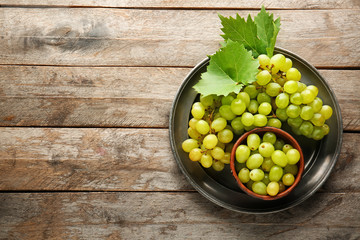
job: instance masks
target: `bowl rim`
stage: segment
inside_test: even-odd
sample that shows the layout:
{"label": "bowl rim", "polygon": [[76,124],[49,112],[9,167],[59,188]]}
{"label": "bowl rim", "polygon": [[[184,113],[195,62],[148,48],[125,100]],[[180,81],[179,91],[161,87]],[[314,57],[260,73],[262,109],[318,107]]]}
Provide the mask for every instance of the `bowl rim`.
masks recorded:
{"label": "bowl rim", "polygon": [[[238,138],[233,147],[231,153],[230,166],[231,172],[236,181],[241,189],[250,196],[264,200],[275,200],[283,197],[287,195],[297,186],[301,179],[302,175],[304,171],[304,158],[302,150],[300,145],[292,135],[285,131],[281,129],[273,127],[259,127],[261,128],[256,128],[243,134]],[[293,147],[299,151],[300,155],[300,159],[297,164],[298,166],[298,172],[296,176],[293,184],[284,191],[280,193],[275,196],[265,195],[261,195],[254,192],[247,188],[240,180],[236,171],[235,166],[235,160],[236,150],[239,145],[245,141],[250,134],[257,133],[265,133],[267,132],[274,132],[277,136],[282,138],[285,142],[290,143]]]}

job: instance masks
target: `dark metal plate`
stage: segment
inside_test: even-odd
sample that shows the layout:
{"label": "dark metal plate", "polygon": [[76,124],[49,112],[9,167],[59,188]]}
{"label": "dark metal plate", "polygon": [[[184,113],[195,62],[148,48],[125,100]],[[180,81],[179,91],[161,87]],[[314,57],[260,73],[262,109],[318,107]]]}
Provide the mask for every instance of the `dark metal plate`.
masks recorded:
{"label": "dark metal plate", "polygon": [[299,69],[302,75],[301,81],[308,85],[312,84],[318,87],[319,91],[318,96],[323,100],[324,104],[330,105],[334,111],[333,115],[327,122],[330,128],[330,132],[325,138],[320,141],[313,140],[292,134],[300,144],[304,152],[305,166],[303,177],[297,187],[287,197],[272,201],[267,201],[253,198],[243,192],[239,187],[233,178],[228,164],[222,172],[216,172],[211,169],[205,169],[201,167],[199,163],[190,161],[187,154],[182,149],[181,145],[184,140],[188,138],[187,133],[188,123],[191,107],[197,95],[192,87],[197,83],[200,78],[201,73],[205,71],[209,61],[208,57],[198,64],[188,75],[179,89],[174,100],[170,115],[170,123],[169,127],[171,147],[176,161],[181,170],[195,189],[208,199],[216,204],[229,209],[240,212],[253,213],[269,213],[284,210],[294,206],[304,201],[317,191],[326,180],[335,164],[340,153],[342,141],[342,119],[339,105],[335,95],[325,80],[313,66],[298,56],[286,50],[280,48],[276,48],[275,53],[281,53],[293,61],[293,66]]}

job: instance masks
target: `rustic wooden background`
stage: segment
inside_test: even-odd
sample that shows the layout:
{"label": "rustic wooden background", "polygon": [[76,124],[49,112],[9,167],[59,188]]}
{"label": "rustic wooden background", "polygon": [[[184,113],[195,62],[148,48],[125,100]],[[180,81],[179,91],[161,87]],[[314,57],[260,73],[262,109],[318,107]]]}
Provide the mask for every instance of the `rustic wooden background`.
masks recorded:
{"label": "rustic wooden background", "polygon": [[[360,239],[360,156],[358,146],[360,139],[360,24],[360,0],[330,0],[326,1],[306,0],[263,1],[233,0],[144,0],[140,1],[118,0],[46,0],[0,0],[0,239],[223,239]],[[211,203],[192,188],[178,168],[171,153],[168,135],[168,117],[175,93],[191,68],[208,54],[212,54],[219,46],[220,23],[217,13],[227,16],[255,14],[263,3],[276,17],[281,16],[282,24],[277,45],[296,53],[317,67],[335,92],[341,107],[344,125],[344,139],[340,157],[331,175],[320,191],[298,206],[275,214],[259,215],[235,213]]]}

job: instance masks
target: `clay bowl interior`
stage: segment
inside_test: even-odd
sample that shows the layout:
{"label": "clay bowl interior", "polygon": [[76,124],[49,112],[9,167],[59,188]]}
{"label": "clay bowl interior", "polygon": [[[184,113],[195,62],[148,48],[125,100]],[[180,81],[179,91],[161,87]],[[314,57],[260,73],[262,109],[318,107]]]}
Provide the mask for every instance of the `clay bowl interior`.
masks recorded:
{"label": "clay bowl interior", "polygon": [[[275,200],[283,197],[289,194],[296,186],[300,182],[304,169],[304,158],[302,150],[300,146],[296,140],[288,133],[284,130],[272,127],[265,127],[261,128],[257,128],[243,134],[236,142],[232,150],[231,155],[230,167],[232,174],[240,188],[246,193],[251,196],[257,198],[265,200]],[[297,162],[298,168],[298,172],[292,185],[286,188],[286,190],[280,193],[275,196],[263,195],[258,194],[247,188],[240,180],[236,171],[235,162],[236,161],[235,157],[235,153],[238,146],[242,144],[246,144],[246,140],[249,135],[253,133],[257,133],[260,137],[267,132],[274,132],[278,138],[283,139],[285,143],[291,144],[294,148],[298,150],[300,154],[300,159],[298,163]]]}

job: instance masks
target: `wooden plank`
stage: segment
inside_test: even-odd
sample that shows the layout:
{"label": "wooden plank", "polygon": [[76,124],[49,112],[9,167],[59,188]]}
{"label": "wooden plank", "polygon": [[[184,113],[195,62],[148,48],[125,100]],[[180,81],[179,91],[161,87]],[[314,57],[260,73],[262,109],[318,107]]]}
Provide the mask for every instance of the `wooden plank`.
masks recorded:
{"label": "wooden plank", "polygon": [[[21,66],[0,66],[0,126],[90,126],[113,127],[168,127],[168,118],[172,103],[176,93],[186,75],[190,72],[190,68],[120,67],[55,67],[35,66],[31,67]],[[353,106],[360,105],[358,94],[360,90],[359,83],[357,85],[359,70],[319,70],[334,91],[339,101],[342,112],[344,130],[360,131],[360,109]],[[343,88],[344,81],[350,87]]]}
{"label": "wooden plank", "polygon": [[51,238],[62,239],[189,239],[217,239],[221,238],[230,239],[241,237],[247,239],[283,239],[287,238],[296,239],[358,239],[360,235],[360,223],[359,193],[338,194],[318,193],[300,205],[285,211],[274,214],[255,215],[238,213],[216,206],[205,199],[197,193],[102,193],[0,193],[0,223],[1,227],[0,234],[0,239],[47,239]]}
{"label": "wooden plank", "polygon": [[[62,128],[53,129],[39,128],[0,128],[0,190],[99,190],[134,191],[174,191],[194,190],[180,171],[173,157],[170,147],[167,129],[114,129],[78,128],[74,129]],[[349,133],[344,135],[342,151],[334,171],[325,186],[325,191],[338,192],[360,192],[357,173],[360,168],[360,154],[354,146],[360,141],[360,134]]]}
{"label": "wooden plank", "polygon": [[[213,53],[219,48],[221,26],[217,13],[228,16],[238,13],[243,16],[258,13],[253,11],[246,11],[206,10],[202,11],[188,10],[158,10],[112,9],[98,8],[92,9],[76,8],[0,8],[0,27],[2,31],[0,35],[0,64],[60,65],[96,65],[107,66],[111,65],[142,66],[193,66],[206,56]],[[360,31],[356,24],[360,21],[359,9],[347,9],[345,10],[313,10],[289,11],[273,10],[275,17],[281,16],[282,22],[282,29],[279,34],[277,46],[285,48],[300,55],[316,66],[327,67],[358,67],[360,63],[359,35]]]}
{"label": "wooden plank", "polygon": [[355,0],[345,0],[340,2],[336,0],[330,0],[319,3],[319,1],[313,0],[307,0],[301,1],[289,0],[277,1],[273,0],[264,2],[259,0],[252,1],[242,0],[216,0],[208,1],[172,0],[147,0],[140,1],[118,0],[99,0],[95,1],[85,0],[73,0],[69,1],[51,0],[44,1],[34,0],[17,0],[16,2],[8,0],[0,0],[0,4],[14,6],[40,6],[53,7],[57,6],[64,7],[116,7],[143,8],[194,8],[207,9],[216,8],[225,9],[229,8],[233,9],[250,8],[259,8],[263,5],[269,9],[274,8],[307,9],[329,9],[356,8],[360,8],[359,2]]}

